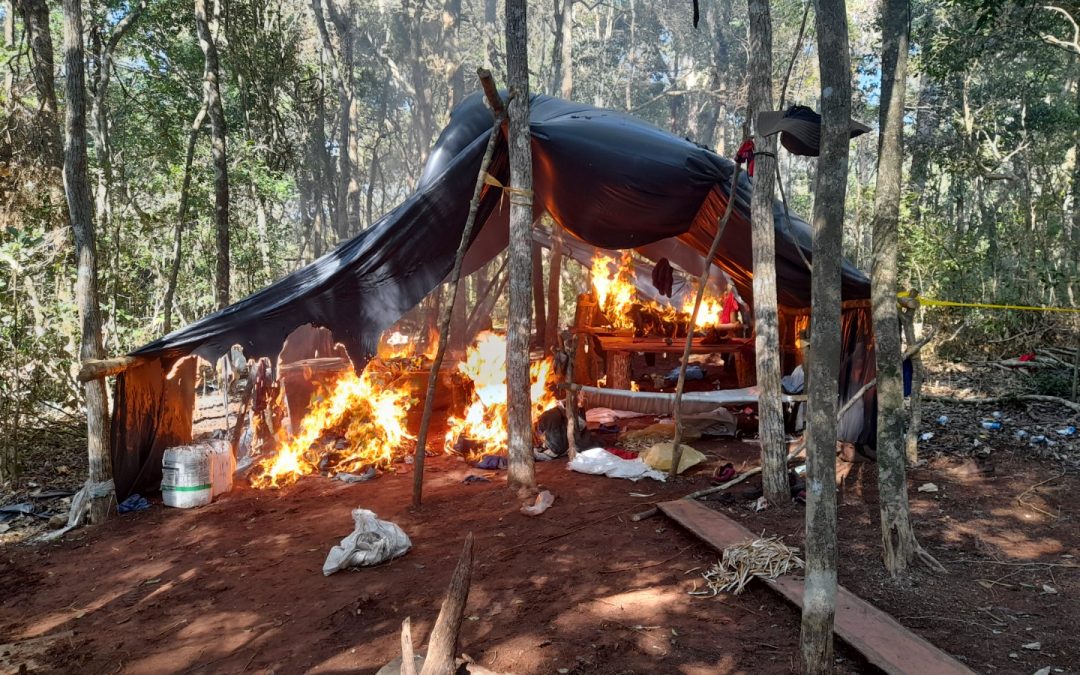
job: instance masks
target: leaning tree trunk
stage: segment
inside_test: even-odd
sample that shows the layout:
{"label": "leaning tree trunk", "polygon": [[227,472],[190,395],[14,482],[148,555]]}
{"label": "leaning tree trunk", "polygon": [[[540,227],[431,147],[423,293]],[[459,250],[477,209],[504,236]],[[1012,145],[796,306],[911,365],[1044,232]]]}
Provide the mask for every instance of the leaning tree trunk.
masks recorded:
{"label": "leaning tree trunk", "polygon": [[872,239],[873,247],[871,274],[877,381],[878,420],[877,437],[877,459],[879,475],[880,509],[885,566],[893,576],[905,571],[914,557],[916,543],[910,520],[906,475],[906,458],[903,430],[904,401],[899,319],[897,309],[897,252],[903,153],[902,143],[910,0],[884,0],[882,7],[883,48],[881,78],[880,132]]}
{"label": "leaning tree trunk", "polygon": [[204,55],[204,97],[211,124],[212,142],[212,157],[214,168],[215,213],[217,253],[216,257],[215,300],[219,310],[229,305],[230,285],[229,185],[226,148],[226,124],[221,99],[219,82],[220,73],[217,49],[209,28],[206,11],[206,0],[195,0],[195,18],[200,46]]}
{"label": "leaning tree trunk", "polygon": [[[86,101],[82,9],[81,0],[63,0],[64,19],[63,26],[66,77],[65,90],[66,101],[64,163],[64,186],[76,250],[77,262],[76,300],[79,311],[82,333],[80,352],[80,360],[100,359],[104,357],[101,336],[101,319],[98,299],[96,245],[88,172],[86,138]],[[108,416],[104,379],[94,379],[84,385],[88,431],[89,479],[90,484],[108,483],[112,476],[107,436]],[[108,517],[114,490],[91,486],[90,521],[97,524]]]}
{"label": "leaning tree trunk", "polygon": [[831,672],[834,666],[832,637],[837,585],[837,567],[835,473],[838,383],[840,355],[841,281],[842,238],[848,162],[851,77],[845,0],[817,0],[816,18],[822,94],[822,115],[821,146],[813,213],[813,249],[811,351],[808,378],[809,425],[807,451],[806,569],[800,643],[804,666],[808,674]]}
{"label": "leaning tree trunk", "polygon": [[[774,136],[755,138],[755,172],[751,204],[753,251],[753,284],[757,383],[760,390],[759,405],[759,429],[764,496],[771,504],[782,505],[790,502],[780,389],[781,382],[776,277],[775,229],[773,212],[776,145]],[[749,102],[752,117],[772,109],[772,31],[769,0],[749,0],[750,61],[749,66]]]}
{"label": "leaning tree trunk", "polygon": [[534,459],[532,453],[531,403],[529,384],[530,286],[532,271],[531,242],[532,208],[532,175],[529,118],[529,81],[527,51],[527,15],[526,0],[506,0],[506,35],[509,91],[512,97],[509,107],[509,148],[511,169],[509,267],[510,280],[508,322],[507,357],[509,452],[508,481],[511,486],[535,491]]}

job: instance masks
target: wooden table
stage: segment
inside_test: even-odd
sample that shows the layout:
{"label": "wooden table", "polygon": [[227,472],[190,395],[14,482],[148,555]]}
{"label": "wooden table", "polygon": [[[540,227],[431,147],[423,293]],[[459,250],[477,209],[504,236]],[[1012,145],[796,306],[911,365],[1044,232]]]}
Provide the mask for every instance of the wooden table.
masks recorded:
{"label": "wooden table", "polygon": [[[597,340],[606,354],[607,384],[608,388],[630,389],[630,355],[635,352],[650,353],[681,353],[685,346],[685,338],[637,337],[594,333],[593,337]],[[691,345],[691,354],[733,354],[735,358],[737,379],[739,388],[749,386],[754,379],[749,355],[753,348],[753,338],[730,338],[718,343],[706,343],[700,338],[693,338]]]}

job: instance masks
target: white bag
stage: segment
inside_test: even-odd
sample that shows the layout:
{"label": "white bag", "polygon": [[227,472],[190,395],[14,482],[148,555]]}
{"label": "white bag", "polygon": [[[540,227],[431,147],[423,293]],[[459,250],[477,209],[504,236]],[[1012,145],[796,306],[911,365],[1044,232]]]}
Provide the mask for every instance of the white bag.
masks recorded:
{"label": "white bag", "polygon": [[614,478],[624,478],[636,481],[646,477],[665,482],[667,475],[663,472],[655,470],[650,467],[641,459],[628,460],[619,457],[602,448],[594,448],[578,453],[568,465],[569,469],[587,474],[604,475]]}
{"label": "white bag", "polygon": [[411,547],[411,541],[401,528],[395,524],[378,519],[375,513],[369,510],[358,508],[352,511],[355,527],[353,532],[330,550],[323,566],[323,572],[326,577],[346,567],[367,566],[374,565],[404,555]]}

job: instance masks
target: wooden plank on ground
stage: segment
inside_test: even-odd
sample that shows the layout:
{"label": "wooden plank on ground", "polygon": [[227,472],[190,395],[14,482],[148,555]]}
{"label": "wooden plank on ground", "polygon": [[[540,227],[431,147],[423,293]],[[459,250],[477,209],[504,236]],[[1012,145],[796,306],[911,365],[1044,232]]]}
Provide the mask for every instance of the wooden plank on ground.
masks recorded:
{"label": "wooden plank on ground", "polygon": [[[892,675],[933,673],[937,675],[974,675],[972,671],[954,658],[905,628],[889,615],[840,586],[838,590],[834,631],[838,636],[865,656],[870,663]],[[696,501],[681,499],[657,504],[661,511],[718,551],[730,546],[757,537],[751,531],[721,513],[712,510]],[[801,576],[788,575],[773,579],[761,579],[770,587],[801,609],[803,593],[803,580]]]}

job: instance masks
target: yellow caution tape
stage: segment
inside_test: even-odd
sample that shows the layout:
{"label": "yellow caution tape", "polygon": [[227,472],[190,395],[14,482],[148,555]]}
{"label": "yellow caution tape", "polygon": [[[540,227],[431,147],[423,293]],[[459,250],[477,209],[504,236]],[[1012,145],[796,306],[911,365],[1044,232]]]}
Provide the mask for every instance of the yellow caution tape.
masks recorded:
{"label": "yellow caution tape", "polygon": [[[1048,307],[1017,305],[996,304],[982,303],[971,303],[942,300],[927,297],[919,295],[916,299],[922,304],[928,306],[955,307],[969,307],[974,308],[997,309],[1072,313],[1080,313],[1080,308],[1060,307]],[[897,297],[911,297],[910,292],[900,292]]]}

